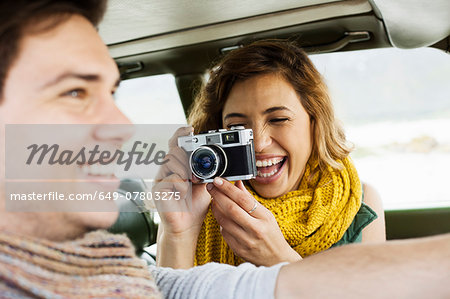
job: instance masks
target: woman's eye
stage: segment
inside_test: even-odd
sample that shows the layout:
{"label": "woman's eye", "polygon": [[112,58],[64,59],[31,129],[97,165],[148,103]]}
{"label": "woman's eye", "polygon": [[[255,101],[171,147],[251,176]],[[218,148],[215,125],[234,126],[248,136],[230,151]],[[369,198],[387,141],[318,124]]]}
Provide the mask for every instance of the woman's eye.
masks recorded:
{"label": "woman's eye", "polygon": [[86,90],[82,89],[73,89],[63,93],[62,96],[73,98],[83,99],[87,94]]}
{"label": "woman's eye", "polygon": [[285,122],[289,120],[288,118],[273,118],[275,119],[270,119],[269,122],[278,124],[281,123]]}
{"label": "woman's eye", "polygon": [[226,126],[229,130],[231,127],[241,126],[244,126],[245,128],[246,124],[240,123],[236,123],[238,124],[230,124]]}

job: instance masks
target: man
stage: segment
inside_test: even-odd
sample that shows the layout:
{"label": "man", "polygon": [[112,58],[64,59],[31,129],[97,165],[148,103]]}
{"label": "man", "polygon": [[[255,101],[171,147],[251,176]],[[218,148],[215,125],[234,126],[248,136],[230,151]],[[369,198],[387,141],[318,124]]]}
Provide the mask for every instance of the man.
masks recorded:
{"label": "man", "polygon": [[[100,20],[105,7],[101,1],[30,0],[2,1],[0,12],[0,108],[1,148],[0,230],[0,298],[32,297],[148,297],[159,297],[148,270],[134,254],[129,240],[122,236],[116,236],[97,230],[109,227],[117,219],[117,212],[80,212],[12,213],[5,208],[6,179],[5,172],[5,124],[33,124],[125,124],[130,123],[114,104],[112,96],[118,85],[119,74],[116,66],[94,28]],[[427,239],[362,246],[348,246],[312,256],[298,263],[257,268],[250,264],[244,264],[236,268],[226,265],[211,264],[186,270],[151,268],[164,295],[169,298],[208,297],[229,298],[251,297],[258,298],[314,297],[318,298],[339,297],[422,297],[430,295],[437,297],[450,297],[450,290],[446,284],[450,273],[450,235]],[[85,137],[91,142],[120,146],[131,134],[126,131],[104,131],[94,125]]]}
{"label": "man", "polygon": [[[117,147],[130,137],[128,132],[107,130],[94,124],[130,124],[128,120],[114,104],[113,95],[119,83],[119,75],[117,67],[93,25],[97,24],[103,15],[105,5],[104,1],[1,1],[0,36],[1,67],[0,74],[1,171],[0,210],[0,298],[35,297],[139,297],[158,298],[159,294],[148,270],[134,254],[134,249],[127,238],[118,237],[99,231],[76,240],[90,230],[107,228],[114,223],[118,215],[117,211],[103,212],[9,212],[6,208],[6,188],[15,183],[5,182],[5,177],[11,169],[5,169],[5,159],[12,159],[5,156],[5,124],[93,124],[88,131],[79,130],[80,134],[70,134],[68,140]],[[85,171],[75,172],[72,179],[77,180]],[[27,188],[33,183],[25,181],[23,188]],[[95,177],[88,170],[86,177]],[[57,182],[55,188],[64,183]]]}

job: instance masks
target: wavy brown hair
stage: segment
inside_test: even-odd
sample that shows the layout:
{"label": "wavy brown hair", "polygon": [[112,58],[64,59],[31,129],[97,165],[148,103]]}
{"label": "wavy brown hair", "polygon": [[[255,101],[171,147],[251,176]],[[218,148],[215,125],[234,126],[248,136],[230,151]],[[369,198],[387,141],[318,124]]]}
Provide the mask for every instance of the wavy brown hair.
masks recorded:
{"label": "wavy brown hair", "polygon": [[255,42],[235,50],[224,56],[220,62],[211,69],[209,79],[199,92],[195,100],[187,120],[194,128],[197,133],[208,130],[222,128],[222,114],[223,108],[230,92],[236,82],[243,81],[258,75],[272,73],[281,75],[290,83],[297,93],[304,108],[309,115],[313,128],[313,142],[311,158],[318,162],[318,166],[321,170],[328,165],[338,169],[342,167],[337,161],[346,157],[352,149],[347,142],[343,130],[335,118],[333,106],[329,96],[327,88],[322,77],[304,51],[293,42],[277,40],[265,40]]}

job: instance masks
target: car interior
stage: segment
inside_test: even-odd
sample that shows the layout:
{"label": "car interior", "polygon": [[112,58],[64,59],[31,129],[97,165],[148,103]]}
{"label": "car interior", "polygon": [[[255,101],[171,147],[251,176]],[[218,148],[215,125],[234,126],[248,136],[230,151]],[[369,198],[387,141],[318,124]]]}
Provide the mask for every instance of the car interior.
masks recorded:
{"label": "car interior", "polygon": [[[184,112],[188,113],[197,89],[212,63],[228,52],[241,46],[260,39],[288,39],[300,43],[308,54],[320,54],[335,52],[349,52],[379,48],[394,48],[409,49],[428,47],[450,54],[450,2],[446,0],[423,1],[413,0],[296,0],[260,1],[254,0],[238,1],[234,0],[224,1],[215,0],[205,1],[175,0],[160,1],[152,0],[110,0],[106,15],[99,28],[99,32],[118,66],[123,80],[163,74],[173,74]],[[450,232],[450,205],[446,206],[414,209],[389,210],[385,211],[387,240],[426,236]],[[133,241],[137,251],[142,254],[145,248],[155,243],[157,226],[151,213],[143,211],[142,204],[137,201],[123,201],[127,211],[134,205],[137,212],[122,212],[118,220],[111,230],[118,233],[126,233]],[[119,191],[138,191],[146,188],[140,181],[124,180]],[[448,192],[446,200],[450,201]]]}

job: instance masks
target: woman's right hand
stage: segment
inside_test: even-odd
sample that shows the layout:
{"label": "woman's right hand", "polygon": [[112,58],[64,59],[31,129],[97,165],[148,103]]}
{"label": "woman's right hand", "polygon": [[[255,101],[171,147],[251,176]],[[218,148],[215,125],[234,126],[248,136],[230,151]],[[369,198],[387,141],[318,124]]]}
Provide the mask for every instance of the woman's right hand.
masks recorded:
{"label": "woman's right hand", "polygon": [[193,131],[192,127],[185,127],[177,130],[169,142],[169,151],[165,158],[168,162],[162,165],[155,180],[155,184],[152,189],[153,195],[156,192],[178,192],[179,198],[165,201],[160,200],[155,202],[161,221],[158,232],[158,246],[157,259],[158,265],[175,268],[185,268],[193,266],[193,258],[195,253],[196,243],[202,224],[210,203],[210,195],[206,189],[206,184],[202,183],[200,184],[198,179],[193,176],[189,167],[188,155],[183,149],[178,146],[178,137],[188,135]]}

